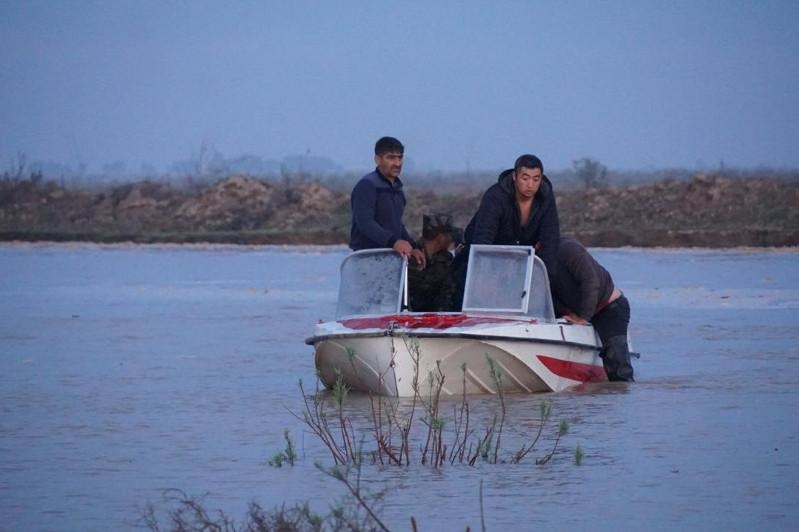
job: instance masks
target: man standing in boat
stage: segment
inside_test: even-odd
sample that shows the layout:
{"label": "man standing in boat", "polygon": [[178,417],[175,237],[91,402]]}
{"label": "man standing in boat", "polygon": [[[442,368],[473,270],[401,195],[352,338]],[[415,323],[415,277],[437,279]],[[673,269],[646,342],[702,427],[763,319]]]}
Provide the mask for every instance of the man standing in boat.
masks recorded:
{"label": "man standing in boat", "polygon": [[610,381],[634,381],[628,342],[628,327],[630,319],[630,306],[628,300],[615,285],[609,272],[596,261],[582,244],[575,239],[564,236],[560,238],[557,257],[558,265],[558,275],[551,280],[552,293],[556,314],[572,323],[581,324],[592,324],[600,337],[603,347],[601,355],[606,373]]}
{"label": "man standing in boat", "polygon": [[552,184],[544,174],[543,163],[536,155],[524,154],[517,158],[513,168],[502,171],[497,182],[484,193],[477,211],[465,229],[465,243],[467,247],[456,260],[455,269],[459,287],[459,298],[462,299],[468,259],[468,246],[472,244],[515,245],[538,245],[536,253],[543,259],[551,278],[556,274],[558,248],[560,232],[558,214]]}
{"label": "man standing in boat", "polygon": [[350,248],[354,250],[381,248],[391,248],[404,257],[412,257],[424,268],[426,255],[416,247],[402,220],[406,200],[403,190],[403,184],[399,177],[401,172],[404,154],[404,147],[398,139],[391,137],[382,137],[375,144],[375,170],[361,178],[352,190],[351,197],[352,220],[350,242]]}

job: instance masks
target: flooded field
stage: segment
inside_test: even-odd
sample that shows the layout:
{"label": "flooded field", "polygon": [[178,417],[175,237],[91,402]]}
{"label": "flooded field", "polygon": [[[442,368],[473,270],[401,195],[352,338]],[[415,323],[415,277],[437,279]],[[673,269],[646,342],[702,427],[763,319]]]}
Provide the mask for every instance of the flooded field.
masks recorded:
{"label": "flooded field", "polygon": [[[294,415],[304,408],[297,381],[314,388],[313,352],[304,343],[317,320],[333,316],[342,248],[139,247],[78,245],[7,245],[0,247],[0,530],[105,530],[134,528],[144,506],[151,502],[162,517],[170,507],[161,494],[171,487],[202,498],[206,507],[241,520],[251,499],[267,508],[306,500],[320,514],[345,495],[346,487],[314,467],[314,462],[332,465],[330,454]],[[422,530],[480,530],[482,516],[487,529],[657,529],[792,530],[799,519],[799,365],[799,251],[592,250],[631,300],[634,347],[643,357],[635,362],[637,383],[595,385],[560,394],[509,397],[501,464],[446,465],[439,471],[417,463],[405,469],[365,465],[361,471],[366,489],[385,492],[378,510],[391,530],[409,530],[412,515]],[[541,399],[552,400],[553,420],[529,459],[513,465],[508,460],[538,426]],[[269,467],[268,460],[285,446],[284,429],[295,439],[299,456],[295,466]],[[474,423],[486,422],[499,409],[495,396],[469,398]],[[345,404],[347,416],[366,422],[371,414],[368,398],[350,397]],[[551,448],[559,420],[568,420],[569,430],[549,464],[535,465]],[[581,466],[573,458],[578,444],[584,453]]]}

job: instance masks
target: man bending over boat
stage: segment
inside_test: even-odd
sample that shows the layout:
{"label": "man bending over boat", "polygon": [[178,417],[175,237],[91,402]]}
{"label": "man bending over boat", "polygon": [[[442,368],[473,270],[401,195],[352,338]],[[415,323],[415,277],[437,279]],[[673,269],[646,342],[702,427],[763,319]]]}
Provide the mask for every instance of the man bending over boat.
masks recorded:
{"label": "man bending over boat", "polygon": [[352,218],[350,248],[354,250],[381,248],[391,248],[404,257],[413,257],[424,269],[425,261],[424,253],[416,247],[402,220],[406,200],[403,190],[403,184],[399,177],[402,167],[404,152],[404,147],[398,139],[391,137],[382,137],[375,144],[375,170],[361,178],[352,190],[351,197]]}
{"label": "man bending over boat", "polygon": [[409,265],[408,272],[409,302],[410,310],[414,312],[446,312],[455,310],[456,285],[452,269],[453,255],[450,251],[462,240],[462,231],[452,225],[451,215],[441,214],[423,216],[423,226],[421,247],[426,257],[427,266],[423,270],[417,267]]}
{"label": "man bending over boat", "polygon": [[628,343],[628,328],[630,317],[630,308],[628,300],[614,284],[610,273],[596,261],[582,244],[573,238],[564,236],[560,238],[557,257],[558,265],[558,275],[551,279],[552,296],[556,314],[572,323],[593,325],[603,344],[601,355],[606,373],[610,381],[633,381],[633,371]]}
{"label": "man bending over boat", "polygon": [[524,154],[517,158],[513,168],[503,171],[494,185],[487,189],[482,198],[478,209],[465,230],[465,243],[467,248],[456,260],[455,268],[459,289],[459,299],[462,299],[468,256],[468,246],[472,244],[521,245],[537,246],[537,253],[542,259],[551,278],[556,274],[558,245],[560,233],[557,209],[552,184],[544,174],[543,163],[536,155]]}

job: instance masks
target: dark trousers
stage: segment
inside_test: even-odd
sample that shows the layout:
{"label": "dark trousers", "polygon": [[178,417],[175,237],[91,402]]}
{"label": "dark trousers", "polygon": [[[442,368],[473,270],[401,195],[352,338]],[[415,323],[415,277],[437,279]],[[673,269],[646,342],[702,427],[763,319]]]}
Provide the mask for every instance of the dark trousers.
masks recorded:
{"label": "dark trousers", "polygon": [[623,294],[618,299],[603,309],[597,314],[592,317],[590,321],[594,327],[603,343],[603,345],[607,345],[609,339],[615,336],[622,336],[627,337],[628,329],[630,318],[630,307],[629,302]]}
{"label": "dark trousers", "polygon": [[606,373],[610,381],[621,381],[634,382],[634,370],[631,364],[629,348],[627,337],[630,315],[630,307],[628,301],[624,295],[603,309],[592,318],[591,322],[601,339],[603,346],[601,355]]}

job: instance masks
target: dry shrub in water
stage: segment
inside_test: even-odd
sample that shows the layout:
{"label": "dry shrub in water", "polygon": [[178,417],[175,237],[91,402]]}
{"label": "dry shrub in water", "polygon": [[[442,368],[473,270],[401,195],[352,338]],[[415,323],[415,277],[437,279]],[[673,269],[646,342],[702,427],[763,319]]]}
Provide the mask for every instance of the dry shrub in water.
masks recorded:
{"label": "dry shrub in water", "polygon": [[[439,364],[427,374],[427,393],[423,393],[418,381],[420,354],[418,340],[403,338],[415,366],[413,385],[414,393],[409,408],[402,412],[396,400],[370,394],[371,414],[371,427],[358,432],[345,412],[344,403],[349,391],[340,373],[331,392],[317,390],[313,395],[306,395],[301,381],[300,387],[305,403],[305,410],[302,416],[294,415],[305,423],[329,451],[336,465],[360,463],[363,457],[355,451],[357,441],[373,440],[374,446],[364,455],[376,464],[407,466],[414,462],[440,469],[446,461],[474,466],[479,460],[494,464],[504,462],[519,463],[532,452],[551,416],[552,403],[544,399],[540,405],[540,419],[537,432],[525,437],[530,439],[506,461],[501,455],[502,439],[507,413],[502,384],[503,375],[495,361],[486,354],[490,375],[497,389],[498,411],[480,434],[476,436],[465,391],[466,365],[461,366],[464,392],[459,404],[453,409],[451,431],[446,430],[450,425],[441,410],[441,393],[446,379]],[[548,463],[556,452],[561,439],[568,431],[568,423],[562,421],[558,428],[552,449],[535,462],[540,465]],[[420,419],[424,428],[420,440],[413,438],[415,419]],[[335,414],[331,415],[326,406],[331,394],[335,405]],[[418,448],[418,456],[411,456],[416,448],[411,441],[422,441]],[[417,408],[421,409],[421,415],[417,415]]]}
{"label": "dry shrub in water", "polygon": [[[317,469],[340,482],[347,490],[346,498],[331,507],[327,515],[314,514],[307,502],[265,510],[252,501],[243,520],[238,524],[221,510],[211,514],[198,499],[178,490],[168,490],[164,495],[165,502],[172,507],[168,512],[169,527],[161,528],[154,507],[148,504],[141,512],[140,525],[152,531],[188,532],[192,531],[247,532],[311,530],[388,530],[380,518],[379,505],[385,492],[375,494],[364,491],[361,486],[361,474],[365,456],[374,464],[408,466],[415,462],[438,469],[447,463],[473,466],[479,461],[495,464],[505,462],[501,457],[502,436],[506,418],[506,406],[501,384],[503,376],[495,362],[487,356],[491,377],[497,388],[498,411],[478,437],[470,419],[470,409],[465,392],[466,366],[461,366],[464,392],[458,405],[453,406],[451,432],[444,430],[450,426],[441,410],[441,393],[446,378],[438,365],[427,376],[427,393],[421,394],[418,377],[414,378],[414,393],[409,410],[402,411],[396,402],[384,397],[370,396],[371,427],[358,432],[343,407],[350,391],[340,374],[330,393],[318,389],[312,394],[306,394],[301,380],[299,384],[305,407],[302,416],[297,415],[331,454],[333,465],[328,467],[316,462]],[[509,463],[519,463],[533,451],[551,417],[552,401],[544,400],[540,403],[538,428],[509,459]],[[287,446],[270,460],[272,467],[295,464],[296,452],[288,430],[283,434]],[[540,466],[549,463],[556,453],[561,439],[568,431],[568,424],[561,420],[552,448],[534,462]],[[404,339],[413,357],[417,376],[420,356],[418,341]],[[482,480],[479,489],[481,525],[485,531]],[[411,438],[415,419],[421,419],[423,428],[417,438]],[[574,456],[576,465],[581,465],[584,454],[579,445]],[[375,444],[371,451],[363,451],[363,445],[368,440]],[[411,528],[416,530],[416,520],[411,516]],[[333,409],[327,407],[332,399]]]}

